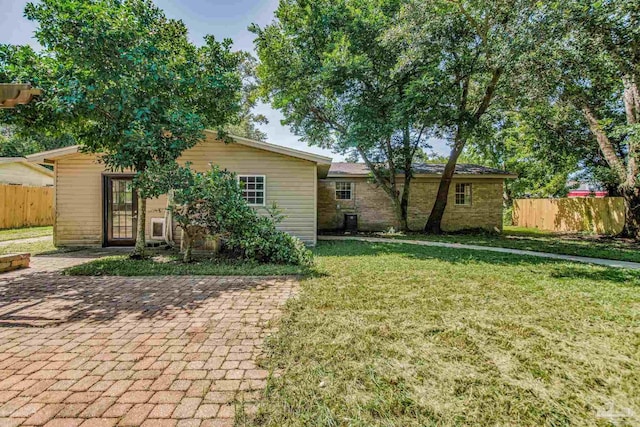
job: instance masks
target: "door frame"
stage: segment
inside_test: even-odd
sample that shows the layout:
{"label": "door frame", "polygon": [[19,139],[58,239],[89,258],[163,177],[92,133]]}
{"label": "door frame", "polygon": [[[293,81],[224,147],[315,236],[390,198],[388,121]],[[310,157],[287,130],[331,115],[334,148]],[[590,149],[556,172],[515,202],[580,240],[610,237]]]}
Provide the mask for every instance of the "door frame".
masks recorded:
{"label": "door frame", "polygon": [[133,226],[132,239],[126,239],[113,241],[109,239],[109,208],[110,210],[109,201],[110,182],[114,179],[122,179],[133,180],[136,174],[124,173],[102,173],[101,182],[102,180],[102,210],[103,238],[102,247],[114,247],[118,246],[131,247],[135,246],[137,235],[137,218],[138,214],[137,197],[137,192],[133,188],[132,199],[132,208],[135,218],[132,225]]}

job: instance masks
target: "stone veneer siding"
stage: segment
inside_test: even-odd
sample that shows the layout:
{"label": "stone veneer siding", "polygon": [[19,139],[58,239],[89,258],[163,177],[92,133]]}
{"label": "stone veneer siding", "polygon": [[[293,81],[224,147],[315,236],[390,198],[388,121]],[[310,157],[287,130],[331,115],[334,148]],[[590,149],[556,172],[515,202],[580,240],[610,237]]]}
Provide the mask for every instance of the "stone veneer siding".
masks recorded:
{"label": "stone veneer siding", "polygon": [[[327,178],[318,181],[318,226],[320,231],[341,230],[344,226],[344,213],[354,213],[358,215],[358,229],[364,231],[382,231],[392,227],[397,229],[398,224],[389,198],[383,190],[365,178]],[[450,191],[449,198],[443,221],[443,229],[447,231],[480,228],[488,230],[502,230],[503,190],[503,178],[454,178]],[[439,178],[429,178],[417,177],[412,181],[409,205],[409,228],[417,231],[423,228],[434,203],[439,183]],[[455,206],[455,183],[472,183],[472,206]],[[336,181],[353,182],[352,200],[335,200],[335,185]]]}

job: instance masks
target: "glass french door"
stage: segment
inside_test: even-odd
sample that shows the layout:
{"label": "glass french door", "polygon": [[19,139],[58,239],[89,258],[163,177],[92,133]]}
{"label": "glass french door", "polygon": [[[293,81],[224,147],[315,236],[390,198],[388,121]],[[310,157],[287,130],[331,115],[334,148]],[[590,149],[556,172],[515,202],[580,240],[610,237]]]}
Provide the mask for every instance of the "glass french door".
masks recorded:
{"label": "glass french door", "polygon": [[105,226],[105,244],[108,246],[134,246],[136,239],[137,207],[137,196],[133,186],[132,177],[104,176]]}

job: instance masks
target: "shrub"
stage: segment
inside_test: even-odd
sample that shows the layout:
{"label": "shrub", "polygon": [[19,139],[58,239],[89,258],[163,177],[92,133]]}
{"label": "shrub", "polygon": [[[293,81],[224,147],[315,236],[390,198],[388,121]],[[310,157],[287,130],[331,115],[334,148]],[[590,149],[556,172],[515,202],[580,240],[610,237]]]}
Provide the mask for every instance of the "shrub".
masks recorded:
{"label": "shrub", "polygon": [[215,166],[205,173],[193,172],[188,165],[177,172],[173,171],[170,177],[173,183],[173,201],[170,206],[176,221],[184,231],[187,238],[185,256],[185,262],[190,260],[193,237],[205,227],[209,234],[223,236],[226,250],[240,257],[266,263],[286,264],[308,266],[312,264],[312,254],[299,239],[276,229],[276,225],[284,218],[275,205],[267,209],[268,217],[261,216],[247,204],[242,195],[242,190],[235,174]]}
{"label": "shrub", "polygon": [[298,238],[276,229],[275,223],[269,218],[258,216],[252,209],[254,216],[246,226],[234,233],[230,233],[225,244],[232,250],[240,253],[243,257],[263,262],[309,266],[313,263],[312,254]]}

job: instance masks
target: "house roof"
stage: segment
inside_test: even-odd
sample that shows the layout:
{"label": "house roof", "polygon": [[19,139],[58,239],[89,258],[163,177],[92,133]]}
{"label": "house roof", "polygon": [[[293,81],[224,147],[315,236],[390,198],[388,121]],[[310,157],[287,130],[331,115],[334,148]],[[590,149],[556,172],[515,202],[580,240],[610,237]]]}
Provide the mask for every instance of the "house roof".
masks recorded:
{"label": "house roof", "polygon": [[[472,177],[484,178],[489,177],[512,178],[517,178],[517,175],[498,169],[478,165],[468,164],[456,164],[455,175],[462,175]],[[332,164],[327,177],[339,178],[340,177],[361,177],[368,176],[370,172],[366,164],[362,163],[350,163],[338,162]],[[433,164],[419,163],[413,165],[416,176],[442,176],[445,167],[445,164]],[[401,170],[397,173],[402,174]]]}
{"label": "house roof", "polygon": [[[330,167],[332,159],[328,157],[269,143],[240,137],[234,135],[230,135],[234,142],[251,147],[281,154],[287,156],[317,163],[319,177],[326,177]],[[79,152],[80,145],[74,145],[31,155],[26,158],[29,162],[38,163],[48,163],[65,156],[75,154]],[[217,139],[217,132],[212,130],[205,130],[206,133],[213,134]]]}
{"label": "house roof", "polygon": [[19,163],[24,165],[40,173],[49,177],[53,178],[55,172],[45,167],[35,163],[30,163],[26,158],[22,157],[0,157],[0,164]]}

